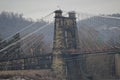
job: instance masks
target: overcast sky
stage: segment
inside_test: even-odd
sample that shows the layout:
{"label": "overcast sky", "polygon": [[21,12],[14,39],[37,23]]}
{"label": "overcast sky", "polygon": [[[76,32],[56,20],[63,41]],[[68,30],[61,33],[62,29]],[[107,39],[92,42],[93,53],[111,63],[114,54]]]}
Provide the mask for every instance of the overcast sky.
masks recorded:
{"label": "overcast sky", "polygon": [[5,11],[15,12],[19,13],[23,13],[24,15],[24,16],[36,19],[37,18],[39,19],[40,18],[57,9],[58,9],[57,6],[58,6],[62,9],[66,11],[74,10],[78,12],[90,13],[95,14],[105,14],[120,13],[120,0],[0,0],[0,12]]}

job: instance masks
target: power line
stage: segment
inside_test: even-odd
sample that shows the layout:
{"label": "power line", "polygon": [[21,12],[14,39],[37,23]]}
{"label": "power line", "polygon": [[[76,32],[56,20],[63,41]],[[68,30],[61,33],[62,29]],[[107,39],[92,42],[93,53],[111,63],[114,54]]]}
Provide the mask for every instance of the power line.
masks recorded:
{"label": "power line", "polygon": [[[36,30],[29,34],[17,41],[7,46],[0,50],[0,52],[1,52],[16,44],[21,41],[33,34],[39,31],[40,30],[44,29],[46,26],[47,28],[50,23],[49,23],[45,25]],[[4,54],[5,55],[1,56],[2,57],[7,54],[8,53],[4,53]]]}
{"label": "power line", "polygon": [[[32,22],[32,23],[26,26],[22,29],[18,31],[12,35],[6,38],[1,41],[0,40],[1,43],[5,41],[6,40],[7,40],[12,37],[16,34],[21,32],[31,27],[37,23],[38,22]],[[41,20],[42,20],[47,17],[51,15],[52,14],[54,13],[52,12],[47,15],[41,18]]]}

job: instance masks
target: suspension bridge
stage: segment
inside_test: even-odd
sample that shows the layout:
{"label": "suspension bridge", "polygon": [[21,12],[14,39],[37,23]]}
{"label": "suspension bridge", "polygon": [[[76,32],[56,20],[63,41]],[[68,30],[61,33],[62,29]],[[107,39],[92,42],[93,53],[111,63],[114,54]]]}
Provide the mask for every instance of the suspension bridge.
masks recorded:
{"label": "suspension bridge", "polygon": [[[38,23],[33,23],[26,26],[26,27],[12,35],[11,36],[4,39],[0,42],[0,70],[2,71],[15,70],[26,70],[33,69],[31,70],[40,69],[51,69],[56,76],[59,80],[80,80],[78,79],[85,80],[96,80],[98,79],[93,79],[97,76],[107,79],[117,78],[120,77],[119,65],[120,55],[119,56],[120,50],[120,35],[118,35],[115,39],[111,39],[115,36],[113,31],[113,36],[106,39],[105,35],[102,32],[104,27],[105,28],[110,31],[115,28],[119,31],[120,29],[119,27],[120,23],[120,18],[116,17],[101,15],[94,15],[83,13],[76,12],[72,11],[73,12],[66,12],[65,10],[65,15],[62,10],[56,10],[55,12],[52,12],[41,19],[47,21],[45,25],[40,26],[36,25]],[[98,29],[96,23],[98,24],[102,24],[101,29]],[[111,22],[107,20],[112,20],[115,24],[109,23]],[[54,13],[55,13],[55,20],[52,19]],[[106,24],[110,25],[109,27],[104,25]],[[70,15],[66,16],[66,14],[67,13]]]}

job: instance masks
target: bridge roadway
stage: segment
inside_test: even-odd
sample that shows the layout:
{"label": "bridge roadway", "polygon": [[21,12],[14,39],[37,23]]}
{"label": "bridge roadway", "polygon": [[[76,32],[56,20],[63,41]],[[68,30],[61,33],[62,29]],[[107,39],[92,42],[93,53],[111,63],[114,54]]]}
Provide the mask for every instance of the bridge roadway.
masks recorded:
{"label": "bridge roadway", "polygon": [[[102,50],[98,51],[69,51],[71,50],[67,51],[66,49],[67,54],[71,56],[84,55],[88,55],[99,54],[97,55],[102,54],[116,54],[120,53],[120,50],[119,49],[116,49],[112,50],[106,50],[100,51]],[[49,54],[45,54],[33,55],[35,56],[31,55],[23,55],[11,58],[6,58],[8,57],[4,58],[4,57],[0,59],[0,62],[4,62],[9,61],[18,60],[32,58],[38,58],[39,57],[40,58],[41,56],[41,60],[43,56],[47,61],[48,58],[48,60],[52,59],[52,55],[53,57],[52,53],[47,53]]]}
{"label": "bridge roadway", "polygon": [[49,57],[50,58],[49,56],[53,55],[50,53],[49,54],[45,54],[35,55],[23,55],[11,58],[6,58],[8,57],[4,58],[4,57],[0,59],[0,62],[4,62],[9,61],[18,60],[25,59],[32,58],[45,57],[45,58]]}

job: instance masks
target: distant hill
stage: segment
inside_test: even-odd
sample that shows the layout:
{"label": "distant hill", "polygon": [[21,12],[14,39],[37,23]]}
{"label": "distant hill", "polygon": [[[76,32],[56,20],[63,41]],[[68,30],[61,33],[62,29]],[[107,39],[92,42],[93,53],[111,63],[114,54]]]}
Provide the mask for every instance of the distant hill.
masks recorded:
{"label": "distant hill", "polygon": [[[105,15],[103,16],[95,16],[79,21],[78,25],[79,23],[79,26],[84,26],[85,25],[91,27],[93,27],[97,29],[104,29],[102,28],[106,29],[104,28],[115,27],[120,27],[120,19],[116,19],[120,17],[120,14],[113,14],[111,15],[107,15],[108,16],[112,18],[110,18],[106,17],[104,17]],[[113,17],[115,18],[113,18],[111,17]]]}
{"label": "distant hill", "polygon": [[[108,40],[112,37],[119,36],[120,34],[119,29],[120,31],[120,19],[110,18],[95,16],[92,17],[78,21],[79,32],[80,31],[84,32],[88,32],[83,35],[87,35],[89,34],[88,31],[93,32],[94,35],[96,32],[99,33],[99,37],[106,39],[104,40]],[[4,38],[8,37],[13,34],[14,34],[20,30],[33,23],[35,23],[35,25],[33,27],[29,28],[22,32],[20,33],[23,34],[30,33],[35,30],[44,25],[48,23],[47,22],[40,20],[42,21],[36,21],[36,22],[31,19],[28,19],[24,18],[22,14],[20,14],[9,12],[3,12],[1,13],[0,14],[0,37]],[[38,32],[41,33],[45,35],[45,40],[49,41],[50,39],[50,43],[53,38],[54,29],[54,25],[52,24],[51,23],[47,29],[40,30],[42,31]],[[107,16],[119,18],[120,16],[120,14],[110,14],[112,15],[107,15]],[[82,36],[80,32],[80,36]],[[114,31],[114,35],[113,33]]]}
{"label": "distant hill", "polygon": [[[85,19],[82,20],[78,22],[78,26],[80,30],[84,28],[82,27],[86,28],[86,30],[84,29],[84,32],[86,32],[88,28],[90,28],[88,29],[92,28],[100,34],[98,35],[97,36],[105,40],[116,39],[118,40],[118,37],[120,40],[120,17],[119,19],[120,15],[120,14],[112,14],[110,15],[105,15],[99,16],[95,16]],[[95,32],[91,31],[89,32],[93,32],[93,33]],[[104,16],[109,16],[107,17]]]}
{"label": "distant hill", "polygon": [[117,14],[107,15],[109,16],[116,17],[120,17],[120,14],[118,12]]}
{"label": "distant hill", "polygon": [[[51,50],[47,47],[50,47],[47,45],[49,45],[48,41],[53,41],[51,40],[54,39],[50,36],[54,33],[49,32],[49,30],[53,29],[52,26],[53,28],[52,24],[47,27],[47,29],[43,29],[37,32],[36,30],[37,30],[44,25],[45,25],[49,22],[46,22],[42,20],[33,21],[32,19],[28,19],[24,18],[22,14],[20,14],[9,12],[4,12],[0,13],[0,41],[5,39],[8,38],[10,38],[6,40],[8,40],[8,42],[12,40],[13,34],[14,36],[17,32],[18,33],[20,34],[20,38],[22,38],[28,34],[33,32],[36,31],[35,33],[27,37],[23,40],[21,42],[22,45],[21,46],[22,51],[25,53],[29,53],[29,54],[33,52],[30,52],[32,47],[36,48],[32,51],[34,51],[34,50],[39,48],[40,49],[38,50],[43,49],[43,52],[48,52]],[[27,27],[29,26],[29,28],[25,28]],[[51,43],[53,42],[49,42]],[[27,49],[26,47],[27,45]]]}
{"label": "distant hill", "polygon": [[[47,23],[43,21],[38,21],[36,22],[31,20],[33,19],[28,19],[24,18],[22,14],[19,14],[11,12],[3,12],[1,13],[0,14],[0,33],[2,38],[5,38],[10,36],[14,34],[20,30],[33,23],[37,23],[33,26],[38,26],[37,28],[45,24]],[[36,28],[36,27],[33,28],[32,27],[30,31],[30,27],[29,30],[29,31],[27,29],[26,33],[27,31],[30,32],[32,30],[35,28]]]}

